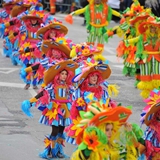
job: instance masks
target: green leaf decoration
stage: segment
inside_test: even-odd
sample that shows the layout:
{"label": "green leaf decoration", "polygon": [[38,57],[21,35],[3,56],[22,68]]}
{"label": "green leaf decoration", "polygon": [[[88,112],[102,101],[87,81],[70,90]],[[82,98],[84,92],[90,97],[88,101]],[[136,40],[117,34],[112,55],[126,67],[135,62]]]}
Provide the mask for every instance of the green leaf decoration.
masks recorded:
{"label": "green leaf decoration", "polygon": [[84,150],[88,147],[87,146],[83,141],[78,147],[79,150]]}
{"label": "green leaf decoration", "polygon": [[94,117],[94,116],[95,115],[90,112],[86,112],[84,115],[85,118],[90,119]]}
{"label": "green leaf decoration", "polygon": [[83,115],[87,112],[81,111],[79,113],[81,118],[84,119],[86,117]]}
{"label": "green leaf decoration", "polygon": [[130,109],[131,110],[132,110],[132,106],[126,106],[126,108]]}

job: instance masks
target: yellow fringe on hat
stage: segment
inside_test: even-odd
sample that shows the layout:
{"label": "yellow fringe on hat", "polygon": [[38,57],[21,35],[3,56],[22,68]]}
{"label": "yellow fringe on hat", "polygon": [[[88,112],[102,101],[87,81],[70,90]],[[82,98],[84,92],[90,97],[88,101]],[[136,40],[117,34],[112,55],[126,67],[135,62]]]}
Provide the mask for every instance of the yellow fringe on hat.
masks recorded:
{"label": "yellow fringe on hat", "polygon": [[152,81],[147,81],[143,82],[145,81],[141,81],[137,84],[137,88],[141,90],[153,90],[154,87],[153,86]]}
{"label": "yellow fringe on hat", "polygon": [[115,84],[113,85],[109,84],[108,87],[108,92],[109,96],[113,96],[111,95],[117,96],[119,93],[119,89],[120,87],[119,86]]}

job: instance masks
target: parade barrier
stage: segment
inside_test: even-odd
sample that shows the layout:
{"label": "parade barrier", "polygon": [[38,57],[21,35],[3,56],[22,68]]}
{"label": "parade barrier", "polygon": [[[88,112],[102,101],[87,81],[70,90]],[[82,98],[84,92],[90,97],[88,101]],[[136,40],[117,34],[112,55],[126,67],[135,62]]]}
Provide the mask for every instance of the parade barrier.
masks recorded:
{"label": "parade barrier", "polygon": [[78,0],[73,1],[75,0],[66,0],[64,4],[63,0],[43,0],[42,3],[44,7],[44,10],[50,11],[51,14],[54,14],[56,11],[56,6],[61,7],[59,6],[66,7],[65,13],[69,13],[73,11],[75,7],[77,9],[82,8],[81,4],[80,6],[80,1]]}

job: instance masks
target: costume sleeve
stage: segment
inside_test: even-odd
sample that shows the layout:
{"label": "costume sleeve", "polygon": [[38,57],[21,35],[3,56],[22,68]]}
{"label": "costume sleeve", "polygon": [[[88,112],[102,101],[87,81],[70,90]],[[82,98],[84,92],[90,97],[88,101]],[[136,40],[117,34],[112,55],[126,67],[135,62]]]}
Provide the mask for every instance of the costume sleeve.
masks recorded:
{"label": "costume sleeve", "polygon": [[71,13],[71,15],[79,15],[85,12],[86,8],[87,7],[83,7],[85,8],[79,9]]}
{"label": "costume sleeve", "polygon": [[121,18],[122,17],[120,13],[112,9],[112,14],[116,16]]}

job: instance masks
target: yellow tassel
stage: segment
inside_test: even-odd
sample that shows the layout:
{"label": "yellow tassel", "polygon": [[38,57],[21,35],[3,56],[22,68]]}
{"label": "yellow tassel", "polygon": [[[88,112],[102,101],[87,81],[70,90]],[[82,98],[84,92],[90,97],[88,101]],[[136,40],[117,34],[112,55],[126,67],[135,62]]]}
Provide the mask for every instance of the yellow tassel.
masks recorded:
{"label": "yellow tassel", "polygon": [[37,100],[34,96],[34,98],[31,98],[29,101],[32,103],[37,102]]}
{"label": "yellow tassel", "polygon": [[150,91],[151,90],[142,90],[140,94],[142,98],[146,99],[147,98],[149,97]]}
{"label": "yellow tassel", "polygon": [[32,71],[32,67],[30,66],[31,67],[27,67],[25,70],[27,73]]}
{"label": "yellow tassel", "polygon": [[97,61],[106,61],[106,59],[103,55],[102,57],[102,54],[97,54],[95,55],[94,56],[94,60]]}
{"label": "yellow tassel", "polygon": [[117,96],[119,93],[119,89],[120,87],[119,86],[115,84],[113,85],[109,84],[108,86],[108,90],[109,96],[113,96],[111,95]]}
{"label": "yellow tassel", "polygon": [[76,53],[76,48],[75,47],[71,50],[70,55],[70,57],[73,58],[77,56]]}

